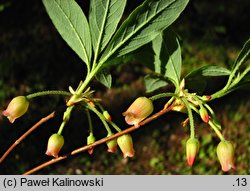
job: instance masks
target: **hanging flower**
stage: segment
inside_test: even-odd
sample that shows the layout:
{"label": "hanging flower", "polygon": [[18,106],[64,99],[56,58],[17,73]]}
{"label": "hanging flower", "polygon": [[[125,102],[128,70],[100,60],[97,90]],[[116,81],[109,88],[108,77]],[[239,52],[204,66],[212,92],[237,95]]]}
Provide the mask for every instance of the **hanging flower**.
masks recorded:
{"label": "hanging flower", "polygon": [[223,140],[223,141],[220,142],[217,147],[217,155],[223,171],[227,172],[228,171],[232,168],[235,168],[234,163],[234,149],[232,144],[228,141]]}
{"label": "hanging flower", "polygon": [[186,143],[186,152],[187,162],[189,166],[193,166],[193,164],[195,160],[197,154],[199,150],[199,141],[195,138],[189,138]]}
{"label": "hanging flower", "polygon": [[[107,151],[113,153],[115,153],[117,149],[117,139],[116,138],[109,141],[106,142],[108,148]],[[109,137],[113,135],[113,133],[108,133],[107,137]]]}
{"label": "hanging flower", "polygon": [[[94,133],[90,133],[90,134],[87,138],[87,145],[89,145],[95,142],[95,138],[93,134]],[[88,152],[90,155],[93,154],[94,149],[92,148],[88,150]]]}
{"label": "hanging flower", "polygon": [[11,123],[14,123],[15,120],[25,114],[28,109],[29,105],[29,102],[25,96],[18,96],[14,98],[13,98],[9,104],[6,110],[5,110],[1,113],[8,118]]}
{"label": "hanging flower", "polygon": [[53,156],[57,158],[58,156],[58,154],[64,144],[64,139],[62,135],[56,133],[56,134],[51,135],[48,141],[47,149],[46,154],[46,155],[50,156]]}
{"label": "hanging flower", "polygon": [[132,138],[130,134],[125,134],[117,138],[117,141],[118,145],[123,153],[123,156],[124,158],[129,157],[133,157],[135,153],[133,146],[133,143]]}
{"label": "hanging flower", "polygon": [[151,100],[145,97],[139,97],[133,102],[127,110],[128,111],[123,112],[123,116],[125,116],[125,120],[129,125],[133,125],[137,126],[140,122],[150,115],[153,111],[153,105]]}

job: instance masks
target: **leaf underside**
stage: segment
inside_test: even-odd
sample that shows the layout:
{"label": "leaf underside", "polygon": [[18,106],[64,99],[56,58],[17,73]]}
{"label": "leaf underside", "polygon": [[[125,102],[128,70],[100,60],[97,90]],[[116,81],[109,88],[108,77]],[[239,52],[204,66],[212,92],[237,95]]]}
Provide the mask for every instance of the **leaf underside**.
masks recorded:
{"label": "leaf underside", "polygon": [[53,23],[58,31],[62,37],[67,43],[76,53],[88,66],[90,63],[92,53],[92,49],[90,33],[88,22],[84,14],[78,4],[73,0],[43,0],[43,3]]}
{"label": "leaf underside", "polygon": [[101,52],[106,46],[114,33],[121,18],[126,4],[126,0],[91,0],[90,3],[90,8],[89,21],[90,25],[91,35],[93,46],[95,53]]}
{"label": "leaf underside", "polygon": [[133,51],[149,42],[155,38],[158,34],[170,25],[177,19],[186,6],[189,0],[146,0],[143,4],[134,10],[130,15],[123,23],[111,40],[104,52],[99,62],[104,62],[112,56],[121,56]]}
{"label": "leaf underside", "polygon": [[152,42],[152,46],[155,54],[155,63],[154,61],[155,68],[155,72],[160,74],[171,81],[177,86],[179,85],[180,81],[181,74],[182,60],[181,53],[181,49],[177,35],[171,30],[173,29],[168,28],[163,32],[158,35]]}
{"label": "leaf underside", "polygon": [[219,66],[211,65],[213,66],[209,65],[205,65],[207,66],[203,66],[193,71],[186,76],[186,78],[189,78],[197,76],[202,76],[206,77],[205,76],[209,77],[210,75],[210,77],[215,76],[226,76],[230,75],[231,71],[226,68]]}
{"label": "leaf underside", "polygon": [[100,71],[102,72],[97,73],[96,78],[99,82],[100,82],[105,86],[108,88],[111,88],[112,84],[112,77],[111,75],[108,71],[104,70]]}
{"label": "leaf underside", "polygon": [[169,84],[164,80],[159,79],[161,78],[150,76],[151,75],[147,75],[147,77],[146,75],[144,79],[145,85],[146,93],[149,93],[154,91],[158,89],[167,85]]}

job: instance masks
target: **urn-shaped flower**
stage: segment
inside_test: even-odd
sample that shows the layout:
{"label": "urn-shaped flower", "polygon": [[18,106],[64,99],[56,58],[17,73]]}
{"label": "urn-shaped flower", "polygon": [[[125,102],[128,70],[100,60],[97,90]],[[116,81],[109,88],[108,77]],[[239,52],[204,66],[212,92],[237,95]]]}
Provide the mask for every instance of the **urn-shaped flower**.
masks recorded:
{"label": "urn-shaped flower", "polygon": [[123,116],[125,116],[125,121],[130,125],[136,125],[136,126],[143,120],[150,115],[153,111],[153,105],[151,100],[145,97],[139,97],[133,102],[127,110],[128,111],[123,112]]}
{"label": "urn-shaped flower", "polygon": [[29,105],[29,102],[25,96],[18,96],[14,98],[13,98],[9,104],[6,110],[5,110],[1,113],[8,118],[11,123],[14,123],[15,120],[25,114],[28,109]]}
{"label": "urn-shaped flower", "polygon": [[117,141],[118,145],[123,153],[123,156],[124,158],[129,157],[133,157],[135,153],[133,146],[133,143],[132,138],[130,134],[125,134],[117,138]]}
{"label": "urn-shaped flower", "polygon": [[[117,139],[116,138],[111,140],[106,142],[108,148],[107,151],[113,153],[115,153],[117,149]],[[109,133],[107,137],[112,136],[110,135],[114,135],[111,133]]]}
{"label": "urn-shaped flower", "polygon": [[223,141],[220,142],[217,147],[217,155],[223,171],[228,171],[232,168],[235,168],[234,163],[234,149],[232,143],[231,143],[228,141],[223,140]]}
{"label": "urn-shaped flower", "polygon": [[64,139],[62,135],[58,134],[54,134],[52,135],[51,135],[48,141],[46,155],[51,156],[53,156],[57,158],[58,156],[58,154],[64,144]]}

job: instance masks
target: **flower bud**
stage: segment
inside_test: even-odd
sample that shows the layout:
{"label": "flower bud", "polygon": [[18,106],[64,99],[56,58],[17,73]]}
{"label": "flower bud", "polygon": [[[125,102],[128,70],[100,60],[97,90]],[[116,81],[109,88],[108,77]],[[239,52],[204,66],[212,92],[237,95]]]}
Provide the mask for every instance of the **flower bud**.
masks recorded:
{"label": "flower bud", "polygon": [[64,139],[62,135],[56,133],[56,134],[51,135],[48,141],[47,149],[46,154],[46,155],[50,156],[53,156],[57,158],[58,156],[58,154],[64,144]]}
{"label": "flower bud", "polygon": [[123,153],[123,156],[124,158],[129,157],[133,157],[135,153],[133,146],[133,143],[132,138],[130,134],[125,134],[117,138],[117,141],[118,145]]}
{"label": "flower bud", "polygon": [[20,117],[25,114],[28,108],[29,104],[29,103],[26,97],[24,96],[18,96],[14,98],[13,98],[9,104],[6,110],[5,110],[1,113],[8,118],[11,123],[14,123],[15,119],[19,118]]}
{"label": "flower bud", "polygon": [[112,118],[108,112],[109,111],[105,111],[104,110],[103,115],[107,121],[112,121]]}
{"label": "flower bud", "polygon": [[[87,145],[89,145],[95,142],[95,138],[93,134],[94,133],[90,133],[90,134],[87,138]],[[90,154],[93,154],[93,150],[95,149],[92,148],[88,150],[89,155]]]}
{"label": "flower bud", "polygon": [[231,168],[235,168],[234,163],[234,149],[232,144],[228,141],[226,141],[224,140],[219,143],[217,147],[217,155],[220,163],[222,167],[222,170],[226,172],[227,170],[228,172]]}
{"label": "flower bud", "polygon": [[[106,151],[113,153],[115,153],[117,149],[117,139],[116,138],[109,141],[106,142],[107,146],[108,146],[108,150]],[[108,134],[107,138],[108,137],[112,135],[113,134]]]}
{"label": "flower bud", "polygon": [[195,138],[189,138],[186,143],[186,152],[187,162],[189,166],[193,166],[193,164],[195,160],[197,154],[199,150],[199,141]]}
{"label": "flower bud", "polygon": [[140,122],[150,115],[153,111],[153,105],[151,100],[145,97],[139,97],[133,102],[127,110],[126,112],[123,112],[123,116],[125,116],[125,120],[129,125],[133,125],[137,126]]}
{"label": "flower bud", "polygon": [[204,101],[208,101],[211,100],[212,96],[211,98],[211,95],[204,95],[200,98]]}
{"label": "flower bud", "polygon": [[203,122],[208,123],[210,118],[210,116],[209,116],[207,111],[206,108],[202,107],[201,107],[199,111],[200,116]]}

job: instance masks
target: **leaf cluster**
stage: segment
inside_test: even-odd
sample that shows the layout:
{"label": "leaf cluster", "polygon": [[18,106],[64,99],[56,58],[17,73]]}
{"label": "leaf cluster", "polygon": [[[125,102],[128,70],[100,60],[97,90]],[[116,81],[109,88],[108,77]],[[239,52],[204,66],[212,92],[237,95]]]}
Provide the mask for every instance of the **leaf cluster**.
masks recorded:
{"label": "leaf cluster", "polygon": [[[64,1],[58,0],[42,0],[50,17],[55,26],[62,37],[81,59],[86,64],[88,71],[86,78],[89,82],[95,75],[98,80],[108,87],[110,87],[112,79],[108,71],[109,70],[102,70],[111,66],[115,62],[110,62],[115,58],[120,57],[132,52],[153,40],[155,41],[154,46],[154,50],[159,49],[161,38],[158,36],[173,23],[177,19],[188,3],[188,0],[147,0],[141,5],[137,7],[119,27],[118,26],[121,20],[127,1],[125,0],[90,0],[90,9],[88,19],[87,18],[77,3],[73,0]],[[180,77],[179,66],[176,69],[173,63],[167,66],[166,75],[175,71],[175,76],[170,77],[171,80],[176,80]],[[167,51],[172,51],[171,49]]]}

